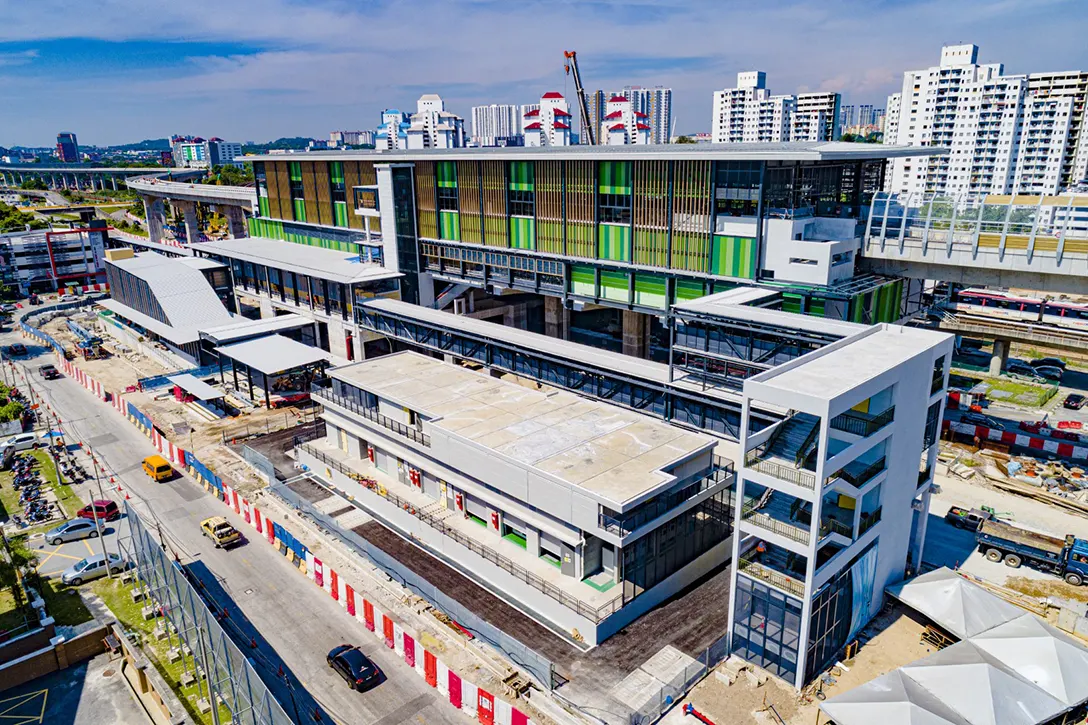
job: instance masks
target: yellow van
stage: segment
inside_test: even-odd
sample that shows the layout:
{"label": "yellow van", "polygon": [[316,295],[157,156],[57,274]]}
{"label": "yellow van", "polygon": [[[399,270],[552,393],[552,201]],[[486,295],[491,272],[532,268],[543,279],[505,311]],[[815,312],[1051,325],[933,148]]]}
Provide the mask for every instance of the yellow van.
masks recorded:
{"label": "yellow van", "polygon": [[175,472],[167,460],[161,456],[157,455],[153,455],[144,459],[142,466],[145,473],[155,481],[159,482],[171,479]]}

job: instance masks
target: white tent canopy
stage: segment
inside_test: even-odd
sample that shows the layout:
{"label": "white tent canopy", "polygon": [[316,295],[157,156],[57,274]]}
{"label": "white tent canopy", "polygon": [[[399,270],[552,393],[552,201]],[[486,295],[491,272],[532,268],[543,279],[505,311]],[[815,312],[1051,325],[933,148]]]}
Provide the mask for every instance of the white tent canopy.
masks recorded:
{"label": "white tent canopy", "polygon": [[887,593],[928,618],[949,632],[963,640],[1021,616],[1024,611],[999,598],[947,568],[940,568],[903,583],[887,588]]}
{"label": "white tent canopy", "polygon": [[970,642],[960,642],[921,660],[902,667],[901,672],[957,712],[972,725],[1034,725],[1047,721],[1068,709],[1065,704],[1021,677]]}
{"label": "white tent canopy", "polygon": [[1070,707],[1074,707],[1088,700],[1088,650],[1068,636],[1030,614],[1025,614],[1019,618],[972,638],[973,644],[1004,664],[1019,675]]}
{"label": "white tent canopy", "polygon": [[953,710],[905,675],[901,670],[895,670],[831,699],[821,705],[821,709],[836,723],[869,723],[883,725],[970,725]]}

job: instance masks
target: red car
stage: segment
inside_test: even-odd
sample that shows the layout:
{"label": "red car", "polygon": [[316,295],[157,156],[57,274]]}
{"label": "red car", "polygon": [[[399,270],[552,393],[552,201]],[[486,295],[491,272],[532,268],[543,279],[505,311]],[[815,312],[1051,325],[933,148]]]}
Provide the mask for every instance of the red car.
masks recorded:
{"label": "red car", "polygon": [[119,519],[121,515],[118,505],[114,501],[108,500],[96,500],[84,507],[77,512],[77,516],[81,518],[94,519],[98,518],[106,521],[113,521]]}

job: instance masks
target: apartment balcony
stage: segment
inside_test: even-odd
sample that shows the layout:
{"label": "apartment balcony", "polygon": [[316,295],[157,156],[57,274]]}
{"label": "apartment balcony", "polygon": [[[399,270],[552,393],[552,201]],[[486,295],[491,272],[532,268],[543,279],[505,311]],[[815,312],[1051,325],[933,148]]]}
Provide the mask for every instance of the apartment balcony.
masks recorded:
{"label": "apartment balcony", "polygon": [[622,537],[627,535],[690,500],[708,491],[726,488],[732,488],[735,482],[735,475],[732,461],[715,456],[712,468],[708,471],[703,471],[692,474],[680,480],[673,486],[671,491],[660,495],[636,507],[629,512],[613,515],[599,514],[599,523],[602,529]]}
{"label": "apartment balcony", "polygon": [[378,412],[378,408],[373,408],[362,405],[353,399],[336,394],[331,387],[314,383],[311,387],[311,396],[319,402],[342,408],[362,417],[402,437],[426,447],[430,447],[430,437],[417,428],[392,419]]}
{"label": "apartment balcony", "polygon": [[825,481],[825,485],[829,485],[837,479],[843,480],[856,488],[862,487],[886,469],[886,458],[882,457],[870,463],[865,463],[855,460],[845,465],[838,471],[828,476]]}
{"label": "apartment balcony", "polygon": [[845,412],[831,419],[831,428],[862,437],[870,437],[893,421],[895,409],[893,405],[878,414],[872,414],[851,410]]}
{"label": "apartment balcony", "polygon": [[811,512],[807,507],[805,501],[776,490],[767,488],[751,482],[745,482],[745,495],[740,518],[745,522],[805,545],[810,542]]}
{"label": "apartment balcony", "polygon": [[738,570],[747,575],[760,580],[802,600],[805,596],[805,557],[762,542],[754,548],[745,553],[738,562]]}

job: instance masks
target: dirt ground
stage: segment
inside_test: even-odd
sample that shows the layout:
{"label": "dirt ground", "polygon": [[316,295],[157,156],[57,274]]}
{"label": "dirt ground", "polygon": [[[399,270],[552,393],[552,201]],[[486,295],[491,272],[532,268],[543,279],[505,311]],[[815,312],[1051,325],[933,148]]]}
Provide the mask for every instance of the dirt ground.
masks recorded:
{"label": "dirt ground", "polygon": [[[666,725],[678,725],[692,722],[682,714],[681,705],[689,703],[715,723],[734,725],[769,725],[776,722],[769,706],[789,725],[812,725],[817,722],[819,701],[814,698],[803,698],[791,687],[770,676],[764,684],[756,686],[743,674],[731,685],[716,674],[707,678],[694,689],[684,701],[671,711],[662,722]],[[824,685],[823,690],[827,698],[834,697],[910,662],[923,658],[937,650],[920,640],[924,626],[902,605],[892,605],[873,620],[858,636],[862,644],[855,658],[843,663],[847,668],[834,677],[835,683]],[[826,718],[820,713],[820,722],[826,722]]]}

